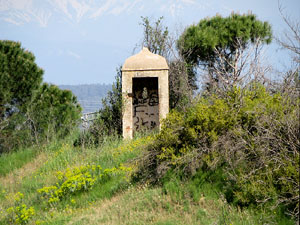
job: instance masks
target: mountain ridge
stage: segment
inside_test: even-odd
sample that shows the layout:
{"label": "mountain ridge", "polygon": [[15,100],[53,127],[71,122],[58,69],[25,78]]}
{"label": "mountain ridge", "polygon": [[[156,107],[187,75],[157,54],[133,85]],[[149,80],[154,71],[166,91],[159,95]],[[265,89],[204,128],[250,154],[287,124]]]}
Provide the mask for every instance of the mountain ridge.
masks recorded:
{"label": "mountain ridge", "polygon": [[[151,8],[147,1],[135,0],[130,2],[121,0],[114,1],[106,0],[101,1],[85,0],[48,0],[43,2],[35,0],[28,1],[24,0],[15,1],[13,0],[7,0],[5,1],[0,1],[0,10],[1,14],[0,19],[16,25],[22,25],[31,22],[37,22],[42,27],[46,27],[53,16],[59,14],[64,19],[78,23],[85,19],[94,20],[104,15],[112,15],[117,16],[123,13],[130,14],[136,11],[143,12],[147,8]],[[162,1],[159,10],[168,12],[173,16],[182,9],[183,6],[201,7],[195,0],[176,0],[176,3],[171,0],[167,1]],[[158,6],[156,3],[154,7]]]}
{"label": "mountain ridge", "polygon": [[59,88],[65,90],[70,90],[76,96],[78,101],[82,108],[82,113],[86,113],[98,111],[102,106],[102,99],[106,96],[107,92],[111,90],[112,85],[110,84],[81,84],[77,85],[58,85]]}

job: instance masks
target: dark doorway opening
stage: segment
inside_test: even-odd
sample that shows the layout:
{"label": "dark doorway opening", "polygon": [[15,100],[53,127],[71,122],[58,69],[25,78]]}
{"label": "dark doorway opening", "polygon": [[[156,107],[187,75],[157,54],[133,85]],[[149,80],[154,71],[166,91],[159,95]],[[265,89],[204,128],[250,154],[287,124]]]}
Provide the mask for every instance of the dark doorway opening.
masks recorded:
{"label": "dark doorway opening", "polygon": [[150,130],[159,127],[159,107],[158,84],[158,77],[142,77],[140,78],[133,78],[132,84],[133,96],[133,132],[145,130]]}

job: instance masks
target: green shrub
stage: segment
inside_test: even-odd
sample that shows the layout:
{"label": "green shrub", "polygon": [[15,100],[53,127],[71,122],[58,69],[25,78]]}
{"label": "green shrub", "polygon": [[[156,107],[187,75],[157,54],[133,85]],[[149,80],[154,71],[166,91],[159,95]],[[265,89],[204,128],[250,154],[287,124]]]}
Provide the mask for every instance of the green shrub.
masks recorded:
{"label": "green shrub", "polygon": [[81,108],[77,101],[76,97],[68,90],[60,90],[57,86],[44,83],[37,92],[30,106],[26,115],[29,119],[28,125],[30,129],[36,143],[47,141],[48,142],[54,138],[63,138],[76,128],[78,126],[80,118]]}
{"label": "green shrub", "polygon": [[76,167],[72,169],[68,168],[65,172],[58,171],[56,175],[57,175],[58,181],[56,185],[45,187],[38,189],[38,191],[44,199],[47,199],[48,203],[51,205],[72,194],[75,194],[82,191],[86,191],[92,188],[100,174],[100,171],[103,169],[99,166],[93,165],[88,165],[86,166]]}
{"label": "green shrub", "polygon": [[67,168],[65,172],[59,171],[56,174],[58,181],[55,185],[51,186],[46,186],[36,191],[41,194],[42,198],[46,200],[49,205],[54,206],[55,204],[63,199],[67,198],[72,195],[92,189],[95,184],[99,181],[103,181],[108,179],[112,176],[120,174],[126,173],[132,170],[130,167],[126,167],[121,164],[118,168],[114,167],[109,169],[104,169],[104,171],[100,165],[88,165],[77,167],[71,168],[73,169]]}
{"label": "green shrub", "polygon": [[106,96],[102,101],[102,107],[99,111],[96,118],[88,129],[82,132],[79,136],[74,142],[74,146],[84,146],[89,147],[98,146],[102,144],[104,140],[107,136],[121,136],[122,132],[122,103],[123,105],[122,98],[122,76],[121,67],[117,67],[117,74],[115,77],[115,81],[112,86],[112,90],[108,92]]}
{"label": "green shrub", "polygon": [[191,178],[195,174],[200,171],[206,172],[210,171],[209,176],[203,177],[205,181],[220,183],[220,191],[224,193],[228,201],[244,206],[264,206],[270,210],[280,207],[287,213],[298,215],[299,201],[298,191],[299,183],[299,151],[300,147],[299,132],[299,101],[293,101],[287,96],[268,93],[262,85],[252,84],[251,88],[243,90],[236,88],[226,94],[225,98],[214,96],[202,98],[184,114],[174,111],[170,113],[163,123],[161,132],[157,135],[152,143],[147,146],[147,151],[144,155],[143,159],[138,162],[139,169],[134,179],[150,181],[156,183],[161,181],[168,171],[175,173],[183,179]]}

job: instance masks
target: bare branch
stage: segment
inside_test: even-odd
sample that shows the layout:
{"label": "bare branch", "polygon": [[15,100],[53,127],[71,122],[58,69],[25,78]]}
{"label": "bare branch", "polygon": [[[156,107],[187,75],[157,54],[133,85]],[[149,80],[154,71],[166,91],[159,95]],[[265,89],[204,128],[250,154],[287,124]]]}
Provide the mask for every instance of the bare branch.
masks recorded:
{"label": "bare branch", "polygon": [[284,8],[280,3],[278,7],[282,18],[286,25],[288,26],[289,30],[284,32],[283,37],[279,37],[275,38],[276,40],[282,48],[287,49],[294,55],[293,58],[294,61],[299,64],[300,62],[300,22],[294,19],[293,19],[284,12]]}

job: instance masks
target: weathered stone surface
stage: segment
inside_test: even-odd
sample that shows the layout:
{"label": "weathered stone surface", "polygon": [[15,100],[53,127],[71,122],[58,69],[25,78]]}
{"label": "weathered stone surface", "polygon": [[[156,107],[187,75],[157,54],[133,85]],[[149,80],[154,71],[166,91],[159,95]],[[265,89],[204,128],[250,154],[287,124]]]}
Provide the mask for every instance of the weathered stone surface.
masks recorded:
{"label": "weathered stone surface", "polygon": [[169,100],[168,77],[168,66],[165,59],[161,56],[151,53],[146,47],[141,52],[127,59],[124,64],[122,70],[122,92],[124,101],[123,122],[123,138],[132,138],[135,131],[142,129],[152,129],[156,127],[160,127],[160,123],[161,119],[165,118],[169,110]]}

